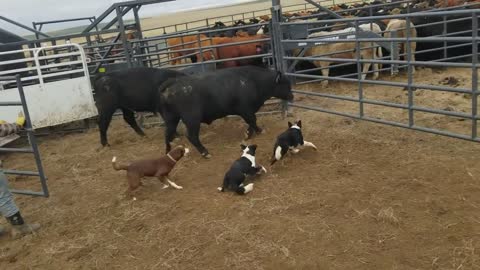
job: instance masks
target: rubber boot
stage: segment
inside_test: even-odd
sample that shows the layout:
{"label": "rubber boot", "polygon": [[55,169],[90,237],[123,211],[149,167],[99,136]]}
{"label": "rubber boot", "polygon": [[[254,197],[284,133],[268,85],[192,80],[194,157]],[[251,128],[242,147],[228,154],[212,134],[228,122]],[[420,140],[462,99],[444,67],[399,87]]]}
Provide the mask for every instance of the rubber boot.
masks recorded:
{"label": "rubber boot", "polygon": [[40,224],[31,224],[25,223],[20,213],[21,212],[18,212],[12,216],[7,218],[7,219],[10,223],[12,226],[11,235],[13,239],[16,239],[28,234],[34,233],[36,231],[40,228]]}

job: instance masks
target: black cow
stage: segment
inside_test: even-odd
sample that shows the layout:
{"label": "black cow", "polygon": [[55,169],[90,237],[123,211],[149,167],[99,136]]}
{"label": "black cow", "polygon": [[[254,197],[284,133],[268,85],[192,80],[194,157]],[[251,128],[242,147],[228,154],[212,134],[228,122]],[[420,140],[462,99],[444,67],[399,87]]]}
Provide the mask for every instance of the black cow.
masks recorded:
{"label": "black cow", "polygon": [[[235,34],[235,30],[230,29],[226,29],[228,30],[213,32],[208,32],[206,35],[209,37],[233,37]],[[215,30],[227,28],[227,27],[223,22],[219,21],[218,21],[209,29],[214,30]]]}
{"label": "black cow", "polygon": [[[441,36],[443,33],[443,16],[427,16],[425,17],[413,17],[412,22],[416,27],[418,37],[422,37]],[[446,16],[446,20],[456,20],[447,22],[447,31],[448,37],[472,37],[472,17],[468,14],[464,14],[462,15],[450,15]],[[444,58],[444,50],[440,49],[445,45],[441,42],[417,42],[417,53],[415,57],[417,61],[430,61]],[[472,53],[472,41],[471,41],[453,42],[452,41],[446,42],[447,46],[460,45],[457,47],[449,48],[445,51],[448,58],[464,56]],[[463,60],[466,60],[459,58],[455,60],[444,60],[448,62]],[[423,26],[430,23],[440,23],[435,25]],[[423,52],[420,51],[431,50],[433,49],[439,49],[435,51]],[[480,19],[477,18],[477,19],[480,24]],[[460,46],[462,43],[465,46]],[[459,20],[463,18],[466,20]]]}
{"label": "black cow", "polygon": [[137,111],[152,112],[156,113],[156,93],[159,86],[167,80],[171,78],[186,76],[185,74],[177,71],[165,69],[142,67],[138,67],[125,70],[111,72],[100,75],[93,80],[95,101],[99,114],[98,122],[100,131],[101,144],[105,146],[109,145],[107,139],[107,131],[113,115],[117,109],[121,109],[125,121],[141,136],[145,136],[145,134],[135,121],[134,112]]}
{"label": "black cow", "polygon": [[278,72],[255,66],[242,66],[219,70],[182,78],[171,79],[160,87],[159,96],[159,103],[162,116],[166,124],[165,140],[167,152],[171,149],[170,143],[173,139],[180,118],[187,128],[187,136],[189,140],[205,158],[211,157],[199,139],[200,123],[210,124],[215,120],[230,115],[240,115],[249,126],[246,134],[248,139],[255,133],[260,134],[262,129],[257,126],[255,114],[266,101],[272,97],[288,100],[293,100],[293,95],[291,89],[291,84],[287,77]]}

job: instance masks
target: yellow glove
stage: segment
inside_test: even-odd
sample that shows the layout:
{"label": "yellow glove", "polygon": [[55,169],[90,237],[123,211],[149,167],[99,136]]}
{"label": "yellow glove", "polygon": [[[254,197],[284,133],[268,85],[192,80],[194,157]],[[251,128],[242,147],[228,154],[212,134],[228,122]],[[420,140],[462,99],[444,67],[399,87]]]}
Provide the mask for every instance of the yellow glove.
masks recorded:
{"label": "yellow glove", "polygon": [[25,123],[25,118],[23,117],[18,117],[16,121],[16,124],[23,127],[23,126]]}
{"label": "yellow glove", "polygon": [[25,123],[25,118],[22,112],[21,111],[18,115],[16,122],[16,124],[22,127],[23,127],[23,126]]}

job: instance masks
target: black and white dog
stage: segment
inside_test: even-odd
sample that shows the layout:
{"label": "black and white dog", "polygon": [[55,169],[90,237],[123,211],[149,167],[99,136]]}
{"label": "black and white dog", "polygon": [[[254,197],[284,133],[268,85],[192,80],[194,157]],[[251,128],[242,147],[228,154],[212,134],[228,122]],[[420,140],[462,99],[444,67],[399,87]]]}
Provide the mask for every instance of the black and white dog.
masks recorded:
{"label": "black and white dog", "polygon": [[292,152],[294,154],[298,153],[301,150],[296,147],[311,147],[317,150],[317,148],[314,144],[303,139],[303,135],[301,130],[302,126],[301,120],[299,120],[293,124],[290,122],[288,122],[288,129],[282,133],[278,136],[275,144],[273,154],[271,161],[271,166],[277,161],[281,160],[285,156],[288,151]]}
{"label": "black and white dog", "polygon": [[241,148],[243,152],[242,156],[234,162],[230,168],[226,173],[224,177],[223,186],[218,188],[219,191],[223,192],[226,190],[234,191],[238,194],[243,195],[248,193],[253,190],[253,182],[245,186],[244,187],[244,183],[246,176],[252,176],[259,173],[260,175],[261,171],[267,172],[265,168],[261,165],[257,165],[255,158],[255,153],[258,145],[247,145],[241,144]]}

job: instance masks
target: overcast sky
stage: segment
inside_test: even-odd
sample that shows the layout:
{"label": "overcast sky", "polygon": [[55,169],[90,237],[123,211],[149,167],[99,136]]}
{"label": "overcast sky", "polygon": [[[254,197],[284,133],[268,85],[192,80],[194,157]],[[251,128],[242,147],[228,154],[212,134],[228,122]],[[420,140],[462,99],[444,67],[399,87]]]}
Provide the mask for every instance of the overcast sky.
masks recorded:
{"label": "overcast sky", "polygon": [[[115,2],[120,2],[125,0],[0,0],[0,15],[19,22],[31,27],[33,20],[37,22],[42,21],[94,16],[98,16]],[[252,1],[253,0],[178,0],[170,2],[162,3],[143,6],[139,12],[142,17],[150,16],[163,13],[167,13],[189,9],[229,4]],[[88,24],[88,20],[87,23],[65,23],[47,26],[41,31],[48,31],[66,28],[74,26]],[[29,34],[20,28],[12,26],[0,20],[0,27],[20,35]]]}

